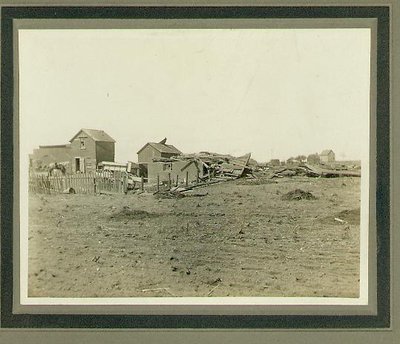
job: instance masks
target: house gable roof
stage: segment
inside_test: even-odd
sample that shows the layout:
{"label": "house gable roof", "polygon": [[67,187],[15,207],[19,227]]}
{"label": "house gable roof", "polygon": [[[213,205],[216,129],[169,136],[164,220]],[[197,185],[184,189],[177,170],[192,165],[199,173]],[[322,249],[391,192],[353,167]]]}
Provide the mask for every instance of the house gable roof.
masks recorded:
{"label": "house gable roof", "polygon": [[90,129],[82,129],[69,141],[71,142],[77,138],[81,132],[85,133],[87,136],[91,137],[94,141],[105,142],[114,142],[115,144],[115,140],[102,130]]}
{"label": "house gable roof", "polygon": [[323,150],[320,155],[329,155],[330,153],[334,153],[332,150],[328,149],[327,150]]}
{"label": "house gable roof", "polygon": [[171,145],[160,143],[149,142],[140,149],[137,153],[138,154],[144,149],[148,146],[150,146],[161,153],[175,154],[179,155],[183,153],[182,152],[172,145]]}

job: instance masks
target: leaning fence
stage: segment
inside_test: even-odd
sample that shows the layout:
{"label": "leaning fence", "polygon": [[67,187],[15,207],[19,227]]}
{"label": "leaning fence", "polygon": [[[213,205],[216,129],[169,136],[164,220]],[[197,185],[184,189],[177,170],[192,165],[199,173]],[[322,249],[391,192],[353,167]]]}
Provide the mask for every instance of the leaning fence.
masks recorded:
{"label": "leaning fence", "polygon": [[95,172],[93,173],[81,173],[73,175],[52,176],[36,175],[31,175],[29,178],[29,191],[35,193],[44,193],[48,194],[55,193],[80,193],[85,194],[108,193],[126,193],[128,186],[128,177],[126,173],[122,172],[116,172],[112,173],[108,172]]}

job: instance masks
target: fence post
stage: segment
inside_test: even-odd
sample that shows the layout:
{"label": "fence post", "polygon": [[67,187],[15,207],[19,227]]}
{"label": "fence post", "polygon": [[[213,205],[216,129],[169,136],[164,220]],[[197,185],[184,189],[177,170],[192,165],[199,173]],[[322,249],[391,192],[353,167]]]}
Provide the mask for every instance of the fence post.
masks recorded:
{"label": "fence post", "polygon": [[141,180],[141,191],[144,191],[144,178],[142,175]]}
{"label": "fence post", "polygon": [[51,183],[50,178],[51,177],[47,176],[47,182],[48,194],[51,194]]}
{"label": "fence post", "polygon": [[127,173],[123,175],[123,191],[125,195],[128,191],[128,175]]}
{"label": "fence post", "polygon": [[157,175],[157,192],[161,191],[160,190],[160,178],[158,173]]}
{"label": "fence post", "polygon": [[189,173],[190,172],[186,171],[186,187],[188,187],[189,181],[188,182],[189,177]]}
{"label": "fence post", "polygon": [[171,188],[171,173],[168,173],[168,186],[170,190]]}
{"label": "fence post", "polygon": [[96,179],[96,177],[93,177],[93,182],[94,190],[94,194],[98,193],[97,192]]}
{"label": "fence post", "polygon": [[179,175],[177,175],[176,180],[176,186],[178,186],[179,182]]}

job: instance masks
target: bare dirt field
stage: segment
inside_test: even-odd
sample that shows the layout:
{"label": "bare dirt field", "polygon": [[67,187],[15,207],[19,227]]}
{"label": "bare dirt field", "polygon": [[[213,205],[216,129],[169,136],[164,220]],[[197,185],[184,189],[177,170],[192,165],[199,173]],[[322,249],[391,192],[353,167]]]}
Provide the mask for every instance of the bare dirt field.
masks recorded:
{"label": "bare dirt field", "polygon": [[[290,178],[246,180],[242,179],[217,184],[196,190],[203,197],[165,198],[149,193],[121,195],[85,195],[73,194],[39,195],[31,194],[29,200],[29,284],[28,293],[30,297],[74,297],[221,296],[296,296],[359,297],[359,235],[360,177],[324,178],[294,177]],[[317,199],[296,199],[297,192],[289,197],[281,197],[297,188],[310,193]]]}

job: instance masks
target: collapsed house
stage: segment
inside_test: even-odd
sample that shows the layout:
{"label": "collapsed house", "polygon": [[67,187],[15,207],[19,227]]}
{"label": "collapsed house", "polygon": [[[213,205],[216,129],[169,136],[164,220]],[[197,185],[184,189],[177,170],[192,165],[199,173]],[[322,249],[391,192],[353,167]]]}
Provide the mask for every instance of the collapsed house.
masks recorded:
{"label": "collapsed house", "polygon": [[202,153],[198,154],[190,154],[186,155],[182,154],[178,156],[169,158],[154,158],[152,162],[147,164],[148,172],[148,183],[154,183],[159,182],[164,183],[166,182],[175,184],[179,184],[179,181],[186,183],[192,183],[216,178],[229,180],[241,177],[245,174],[252,174],[252,168],[248,166],[249,160],[251,155],[249,154],[239,158],[212,153]]}
{"label": "collapsed house", "polygon": [[225,179],[234,179],[252,173],[252,168],[248,165],[252,154],[246,154],[245,156],[237,158],[233,156],[206,152],[202,152],[195,154],[184,154],[174,146],[166,143],[166,138],[157,143],[150,142],[143,146],[138,152],[138,159],[141,177],[145,177],[149,184],[161,183],[178,184],[181,182],[186,184],[214,178]]}

